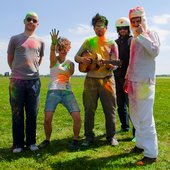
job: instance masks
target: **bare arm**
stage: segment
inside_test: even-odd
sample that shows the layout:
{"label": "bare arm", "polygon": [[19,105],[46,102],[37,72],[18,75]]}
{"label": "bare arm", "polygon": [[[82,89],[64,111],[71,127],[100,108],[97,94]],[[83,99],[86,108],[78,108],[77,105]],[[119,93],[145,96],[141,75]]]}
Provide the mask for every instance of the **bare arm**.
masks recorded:
{"label": "bare arm", "polygon": [[[116,43],[114,43],[111,48],[111,57],[110,55],[112,61],[113,60],[118,60],[118,54],[119,56],[118,51],[118,47]],[[108,64],[107,63],[106,68],[109,69],[113,70],[117,68],[117,66],[115,66],[112,64]]]}
{"label": "bare arm", "polygon": [[40,56],[39,65],[42,63],[42,57],[44,56]]}
{"label": "bare arm", "polygon": [[72,61],[70,64],[70,74],[73,75],[74,73],[74,63]]}
{"label": "bare arm", "polygon": [[10,67],[11,70],[12,68],[12,64],[14,57],[13,55],[9,54],[8,54],[7,58],[9,67]]}
{"label": "bare arm", "polygon": [[50,31],[51,39],[52,43],[51,41],[50,54],[50,67],[52,67],[56,64],[57,60],[56,55],[56,46],[58,41],[59,29],[56,34],[56,29],[54,29],[54,31],[53,29],[51,33]]}
{"label": "bare arm", "polygon": [[57,61],[56,52],[56,46],[55,45],[51,45],[50,50],[50,68],[54,66],[55,65]]}

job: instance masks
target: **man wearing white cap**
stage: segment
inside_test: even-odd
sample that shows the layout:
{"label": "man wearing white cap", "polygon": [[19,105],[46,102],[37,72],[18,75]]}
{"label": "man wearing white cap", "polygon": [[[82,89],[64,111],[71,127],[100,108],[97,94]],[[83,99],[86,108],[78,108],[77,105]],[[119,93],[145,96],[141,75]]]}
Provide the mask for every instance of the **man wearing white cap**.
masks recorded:
{"label": "man wearing white cap", "polygon": [[138,165],[142,165],[152,163],[156,161],[158,154],[158,146],[157,135],[155,127],[155,123],[153,115],[153,108],[155,92],[155,59],[159,52],[160,43],[158,35],[154,32],[148,29],[144,11],[143,7],[137,7],[130,10],[129,15],[131,26],[134,36],[131,43],[131,48],[129,66],[127,71],[126,78],[125,87],[127,86],[128,91],[129,103],[129,110],[131,119],[136,130],[135,134],[136,140],[136,144],[135,148],[133,148],[132,152],[140,152],[144,151],[144,156],[141,160],[136,163]]}
{"label": "man wearing white cap", "polygon": [[[119,54],[119,58],[122,64],[121,63],[121,67],[119,67],[115,70],[114,71],[115,80],[116,84],[116,88],[117,104],[118,108],[117,109],[119,117],[121,124],[121,130],[116,133],[127,132],[130,130],[129,119],[129,115],[127,110],[128,102],[128,96],[126,92],[124,92],[123,88],[125,80],[125,77],[129,62],[130,52],[130,46],[132,37],[130,34],[130,22],[128,18],[122,17],[117,20],[116,19],[115,25],[117,30],[118,36],[119,37],[115,40],[118,46]],[[133,137],[134,135],[134,129],[133,131]]]}

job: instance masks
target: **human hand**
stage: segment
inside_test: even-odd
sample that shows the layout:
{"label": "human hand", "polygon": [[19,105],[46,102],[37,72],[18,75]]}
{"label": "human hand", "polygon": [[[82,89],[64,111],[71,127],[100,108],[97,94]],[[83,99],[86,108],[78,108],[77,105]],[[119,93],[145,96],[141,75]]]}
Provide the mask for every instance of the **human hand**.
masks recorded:
{"label": "human hand", "polygon": [[92,63],[92,58],[88,57],[84,56],[86,57],[81,57],[81,63],[84,63],[82,64],[88,65]]}
{"label": "human hand", "polygon": [[141,24],[136,28],[136,32],[138,35],[144,32],[144,29],[142,25]]}
{"label": "human hand", "polygon": [[124,84],[123,89],[125,93],[128,93],[128,80],[126,78]]}
{"label": "human hand", "polygon": [[52,45],[57,45],[58,40],[59,30],[58,30],[56,34],[56,29],[52,29],[52,31],[50,33],[51,37]]}

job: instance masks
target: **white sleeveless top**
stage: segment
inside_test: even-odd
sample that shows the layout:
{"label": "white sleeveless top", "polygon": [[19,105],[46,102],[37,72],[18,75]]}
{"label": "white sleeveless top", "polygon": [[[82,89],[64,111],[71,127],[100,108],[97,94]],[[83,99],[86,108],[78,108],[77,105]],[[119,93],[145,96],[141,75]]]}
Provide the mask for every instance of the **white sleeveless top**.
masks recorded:
{"label": "white sleeveless top", "polygon": [[51,82],[49,83],[48,90],[66,90],[71,91],[71,86],[69,81],[71,76],[70,73],[69,69],[70,67],[70,61],[68,60],[66,61],[62,62],[64,63],[59,63],[59,61],[57,61],[57,63],[53,66],[55,67],[50,68],[50,76]]}

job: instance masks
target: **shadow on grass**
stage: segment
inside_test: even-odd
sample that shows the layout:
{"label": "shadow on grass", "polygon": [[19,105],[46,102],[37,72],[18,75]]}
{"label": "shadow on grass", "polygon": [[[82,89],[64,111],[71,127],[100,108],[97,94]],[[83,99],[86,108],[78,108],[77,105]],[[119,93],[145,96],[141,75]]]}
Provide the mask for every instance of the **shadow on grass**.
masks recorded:
{"label": "shadow on grass", "polygon": [[[119,163],[117,160],[128,156],[130,154],[126,153],[122,153],[120,154],[107,157],[103,157],[94,159],[90,156],[89,152],[97,150],[97,148],[108,145],[107,141],[106,143],[105,135],[101,135],[96,137],[93,145],[89,148],[85,149],[81,149],[81,146],[77,153],[76,152],[72,153],[77,155],[76,158],[70,159],[72,160],[63,159],[63,162],[57,161],[53,163],[49,164],[52,169],[91,169],[100,169],[106,167],[110,168],[114,166],[113,165],[117,167],[121,167],[123,169],[128,166],[129,167],[134,167],[134,165],[127,163]],[[63,138],[65,139],[52,140],[49,145],[45,148],[33,152],[29,150],[24,149],[24,151],[16,154],[12,153],[12,149],[10,148],[0,148],[0,160],[3,161],[11,162],[15,160],[17,160],[21,158],[31,158],[35,159],[38,163],[43,163],[44,161],[48,161],[49,158],[50,160],[50,156],[54,156],[60,154],[60,152],[65,152],[67,153],[72,152],[68,147],[70,142],[72,141],[72,138]],[[82,138],[79,142],[79,147],[83,141]],[[101,168],[96,168],[99,167]]]}
{"label": "shadow on grass", "polygon": [[[60,152],[64,151],[69,152],[74,152],[74,150],[70,150],[69,148],[69,144],[72,142],[72,138],[65,138],[67,139],[53,140],[51,141],[49,145],[45,148],[40,149],[39,152],[41,152],[41,154],[55,155],[59,153]],[[78,151],[84,151],[89,149],[93,149],[103,146],[107,145],[107,144],[106,140],[103,140],[103,137],[106,135],[102,135],[95,137],[94,144],[90,146],[92,147],[90,147],[85,149],[86,148],[81,148],[81,144],[83,143],[84,139],[80,139],[79,142],[79,147]]]}
{"label": "shadow on grass", "polygon": [[38,151],[31,151],[27,148],[24,148],[22,152],[18,153],[14,153],[12,152],[12,148],[0,148],[0,158],[1,162],[3,160],[10,162],[14,160],[17,160],[23,157],[26,158],[34,158],[36,159],[41,156],[46,154],[51,155],[55,155],[62,151],[67,151],[68,149],[68,145],[72,140],[72,138],[66,138],[64,139],[54,140],[50,142],[50,144],[47,148],[36,150]]}
{"label": "shadow on grass", "polygon": [[93,170],[98,170],[107,168],[108,169],[112,169],[117,168],[121,169],[134,168],[135,166],[134,164],[130,163],[123,162],[119,162],[121,159],[129,156],[128,153],[124,153],[124,154],[115,155],[107,157],[102,157],[94,159],[88,156],[81,157],[66,161],[62,162],[57,162],[50,165],[52,169],[69,170],[74,170],[72,169],[79,170],[86,170],[88,169]]}
{"label": "shadow on grass", "polygon": [[11,162],[15,160],[17,160],[24,157],[24,158],[28,158],[37,156],[37,155],[39,151],[31,151],[25,148],[24,149],[21,153],[13,153],[11,148],[0,148],[0,160],[2,161],[6,161]]}

